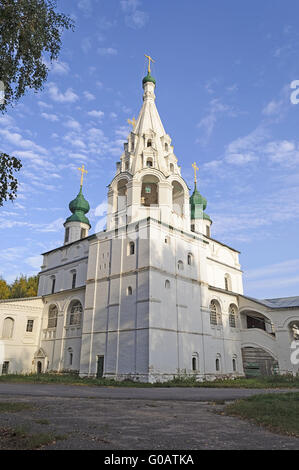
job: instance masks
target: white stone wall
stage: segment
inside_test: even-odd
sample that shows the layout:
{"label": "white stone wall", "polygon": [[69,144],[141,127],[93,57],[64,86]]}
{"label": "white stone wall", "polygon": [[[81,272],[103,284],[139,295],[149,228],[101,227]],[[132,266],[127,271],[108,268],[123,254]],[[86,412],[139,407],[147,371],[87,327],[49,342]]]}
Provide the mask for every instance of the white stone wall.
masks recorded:
{"label": "white stone wall", "polygon": [[[0,373],[1,375],[3,363],[9,361],[9,373],[27,373],[36,371],[36,365],[34,362],[34,356],[39,346],[42,313],[43,309],[43,304],[42,299],[38,298],[31,299],[17,299],[0,301]],[[3,338],[3,329],[5,318],[12,318],[14,321],[13,333],[10,339]],[[33,320],[33,332],[26,332],[26,329],[28,320]]]}

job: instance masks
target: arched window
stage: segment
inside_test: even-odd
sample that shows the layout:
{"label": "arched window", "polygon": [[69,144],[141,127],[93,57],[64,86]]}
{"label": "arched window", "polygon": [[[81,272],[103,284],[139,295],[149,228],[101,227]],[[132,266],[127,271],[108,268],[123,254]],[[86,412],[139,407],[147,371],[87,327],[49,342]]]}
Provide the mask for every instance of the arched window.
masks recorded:
{"label": "arched window", "polygon": [[47,328],[56,328],[57,326],[57,324],[58,310],[56,305],[50,305],[48,313],[48,324]]}
{"label": "arched window", "polygon": [[181,272],[184,268],[183,262],[180,260],[179,259],[177,266],[178,266],[178,270],[181,270]]}
{"label": "arched window", "polygon": [[68,324],[71,326],[74,325],[81,325],[82,315],[83,310],[81,302],[77,300],[74,300],[70,303],[68,311],[69,315],[69,320]]}
{"label": "arched window", "polygon": [[299,321],[294,321],[289,324],[289,329],[292,341],[298,341],[299,339]]}
{"label": "arched window", "polygon": [[216,371],[219,372],[220,370],[220,360],[217,356],[216,360],[216,364],[215,362],[216,367]]}
{"label": "arched window", "polygon": [[65,230],[65,238],[64,243],[67,243],[69,240],[69,235],[70,229],[68,226]]}
{"label": "arched window", "polygon": [[192,371],[198,371],[199,369],[198,353],[194,353],[192,356]]}
{"label": "arched window", "polygon": [[174,167],[173,163],[170,163],[170,170],[172,174],[174,171]]}
{"label": "arched window", "polygon": [[236,322],[237,310],[235,306],[234,305],[230,305],[229,310],[229,323],[230,327],[235,328],[236,328]]}
{"label": "arched window", "polygon": [[170,289],[170,282],[171,281],[167,280],[165,282],[165,287],[166,289]]}
{"label": "arched window", "polygon": [[6,317],[3,323],[2,339],[11,339],[13,335],[14,327],[14,319],[10,318],[12,317]]}
{"label": "arched window", "polygon": [[210,226],[207,225],[206,228],[206,236],[210,238],[211,237]]}
{"label": "arched window", "polygon": [[158,178],[153,175],[147,175],[142,179],[141,198],[141,205],[149,207],[153,205],[157,205],[158,203],[158,182],[159,182]]}
{"label": "arched window", "polygon": [[69,361],[69,365],[72,366],[73,362],[73,350],[72,348],[68,348]]}
{"label": "arched window", "polygon": [[193,263],[192,264],[193,260],[193,255],[190,253],[188,253],[187,260],[188,265],[192,265]]}
{"label": "arched window", "polygon": [[127,200],[127,180],[125,179],[120,179],[122,180],[118,181],[117,188],[117,211],[123,210],[126,208]]}
{"label": "arched window", "polygon": [[175,181],[172,184],[172,209],[177,215],[182,216],[184,211],[184,191],[183,187],[179,182]]}
{"label": "arched window", "polygon": [[236,372],[237,368],[236,367],[236,360],[234,357],[232,360],[233,371]]}
{"label": "arched window", "polygon": [[55,276],[52,276],[51,279],[51,294],[54,294],[55,292],[55,288],[56,280]]}
{"label": "arched window", "polygon": [[81,237],[80,238],[82,239],[86,237],[87,235],[87,229],[83,228],[81,228]]}
{"label": "arched window", "polygon": [[229,274],[226,274],[224,278],[225,284],[225,290],[227,291],[231,291],[232,289],[231,282],[231,278]]}
{"label": "arched window", "polygon": [[165,151],[168,151],[168,143],[165,143]]}
{"label": "arched window", "polygon": [[128,255],[134,255],[135,253],[135,243],[132,241],[131,241],[128,246]]}
{"label": "arched window", "polygon": [[210,324],[213,325],[222,325],[222,317],[220,307],[218,302],[214,300],[212,300],[210,304]]}
{"label": "arched window", "polygon": [[146,166],[149,167],[153,167],[153,162],[152,158],[148,158],[146,162]]}
{"label": "arched window", "polygon": [[152,145],[152,140],[150,139],[148,139],[147,143],[147,147],[151,147]]}
{"label": "arched window", "polygon": [[128,286],[127,290],[127,294],[128,296],[132,295],[132,287],[130,286]]}
{"label": "arched window", "polygon": [[76,272],[72,272],[72,288],[73,290],[76,286],[76,276],[77,276]]}

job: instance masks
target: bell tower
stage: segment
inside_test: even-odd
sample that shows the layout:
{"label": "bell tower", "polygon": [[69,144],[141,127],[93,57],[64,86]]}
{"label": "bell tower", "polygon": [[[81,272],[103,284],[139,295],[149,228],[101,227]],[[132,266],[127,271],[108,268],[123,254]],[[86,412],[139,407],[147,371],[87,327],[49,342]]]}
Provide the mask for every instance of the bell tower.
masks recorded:
{"label": "bell tower", "polygon": [[149,61],[147,74],[142,81],[143,91],[143,104],[137,120],[133,119],[129,121],[132,126],[132,130],[128,136],[127,141],[124,145],[124,151],[116,167],[116,175],[109,186],[108,198],[107,231],[128,223],[150,217],[183,230],[190,230],[189,189],[181,175],[170,137],[165,131],[155,104],[155,97],[156,80],[151,74],[151,62],[155,62],[150,56],[146,56]]}

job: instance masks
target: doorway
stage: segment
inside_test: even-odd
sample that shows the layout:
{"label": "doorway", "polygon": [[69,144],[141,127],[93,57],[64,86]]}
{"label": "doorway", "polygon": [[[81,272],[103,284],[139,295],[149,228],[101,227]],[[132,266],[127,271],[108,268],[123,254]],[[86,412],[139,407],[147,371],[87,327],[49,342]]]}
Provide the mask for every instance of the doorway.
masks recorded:
{"label": "doorway", "polygon": [[37,374],[41,374],[42,372],[42,363],[43,362],[39,361],[37,363]]}
{"label": "doorway", "polygon": [[103,377],[104,367],[104,356],[97,355],[97,372],[96,376],[97,378],[101,378]]}

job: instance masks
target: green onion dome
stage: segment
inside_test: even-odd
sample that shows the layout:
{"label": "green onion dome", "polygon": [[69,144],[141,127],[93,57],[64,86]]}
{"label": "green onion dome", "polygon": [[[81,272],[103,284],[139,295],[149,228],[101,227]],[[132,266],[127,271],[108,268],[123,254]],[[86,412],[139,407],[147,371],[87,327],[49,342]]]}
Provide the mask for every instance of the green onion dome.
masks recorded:
{"label": "green onion dome", "polygon": [[195,182],[195,186],[194,191],[191,197],[190,196],[191,215],[191,219],[200,219],[202,218],[206,220],[211,220],[208,214],[205,214],[204,212],[207,206],[207,200],[198,192]]}
{"label": "green onion dome", "polygon": [[147,76],[143,78],[143,82],[142,80],[143,85],[148,82],[151,82],[155,84],[156,86],[156,80],[151,76],[149,72],[148,72]]}
{"label": "green onion dome", "polygon": [[90,208],[90,206],[88,202],[84,197],[82,191],[82,185],[78,194],[76,198],[70,202],[69,207],[69,208],[72,213],[72,215],[66,219],[66,222],[79,222],[87,224],[91,226],[89,221],[85,214],[89,212]]}

